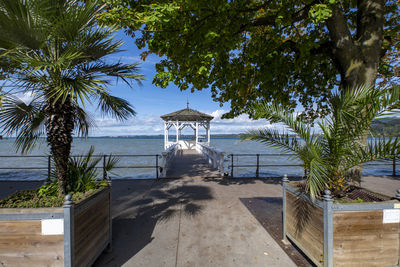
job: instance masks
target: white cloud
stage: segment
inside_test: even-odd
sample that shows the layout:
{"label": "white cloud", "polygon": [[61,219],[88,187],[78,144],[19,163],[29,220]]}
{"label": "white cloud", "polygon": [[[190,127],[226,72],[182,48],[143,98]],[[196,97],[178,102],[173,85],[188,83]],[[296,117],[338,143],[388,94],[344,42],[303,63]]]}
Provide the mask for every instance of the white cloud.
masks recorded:
{"label": "white cloud", "polygon": [[135,56],[123,56],[125,55],[117,56],[109,56],[108,59],[113,62],[118,61],[120,61],[126,64],[130,64],[139,63],[139,68],[152,69],[153,69],[156,63],[160,62],[161,58],[155,55],[150,54],[146,59],[147,60],[142,60],[142,59],[139,55]]}
{"label": "white cloud", "polygon": [[[95,118],[97,128],[91,132],[91,136],[112,136],[135,135],[156,135],[163,134],[163,122],[159,116],[159,115],[150,114],[146,115],[139,115],[136,117],[123,122],[110,118],[103,118],[101,117]],[[271,127],[279,129],[285,128],[279,124],[271,124],[264,119],[257,120],[253,120],[248,117],[248,115],[244,114],[232,119],[222,119],[221,116],[228,111],[225,110],[215,110],[215,111],[208,113],[215,118],[211,121],[211,134],[242,133],[247,131],[247,130],[267,127]]]}
{"label": "white cloud", "polygon": [[270,124],[267,120],[263,119],[255,120],[250,119],[247,114],[242,114],[232,119],[222,119],[221,116],[228,111],[222,110],[216,110],[209,115],[215,116],[211,123],[212,131],[214,133],[241,133],[245,132],[249,130],[263,128],[272,128],[283,129],[283,126],[279,124]]}
{"label": "white cloud", "polygon": [[18,93],[16,94],[15,95],[15,96],[22,100],[24,103],[29,104],[34,98],[34,94],[32,93]]}

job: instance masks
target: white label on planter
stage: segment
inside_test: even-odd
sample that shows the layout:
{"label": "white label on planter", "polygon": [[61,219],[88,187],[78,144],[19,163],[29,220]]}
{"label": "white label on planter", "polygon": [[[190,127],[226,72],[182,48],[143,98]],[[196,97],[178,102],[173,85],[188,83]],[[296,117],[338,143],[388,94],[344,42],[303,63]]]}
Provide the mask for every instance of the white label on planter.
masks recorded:
{"label": "white label on planter", "polygon": [[41,220],[42,235],[62,235],[64,230],[64,220],[62,219],[43,219],[45,220]]}
{"label": "white label on planter", "polygon": [[400,209],[400,203],[395,203],[394,206],[395,209]]}
{"label": "white label on planter", "polygon": [[398,209],[384,209],[383,212],[383,223],[399,223],[400,221],[400,210]]}

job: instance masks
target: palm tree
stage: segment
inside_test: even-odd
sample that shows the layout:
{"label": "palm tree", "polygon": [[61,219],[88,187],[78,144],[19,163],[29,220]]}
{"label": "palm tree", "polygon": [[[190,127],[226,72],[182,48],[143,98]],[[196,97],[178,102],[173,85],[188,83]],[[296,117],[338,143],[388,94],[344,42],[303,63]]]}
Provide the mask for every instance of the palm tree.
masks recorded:
{"label": "palm tree", "polygon": [[304,167],[307,171],[306,184],[306,191],[314,198],[320,196],[324,189],[331,189],[336,196],[341,197],[348,185],[348,174],[350,169],[363,163],[377,159],[383,159],[398,156],[400,152],[400,137],[390,138],[379,137],[365,144],[365,134],[369,132],[372,120],[400,107],[399,94],[400,90],[397,86],[380,90],[367,87],[361,87],[346,91],[341,91],[332,95],[327,104],[331,111],[330,115],[316,123],[322,132],[317,134],[313,131],[312,126],[296,113],[285,111],[281,106],[262,104],[254,107],[258,118],[264,118],[276,122],[281,122],[293,133],[299,136],[299,139],[290,136],[289,131],[282,133],[273,129],[262,129],[250,131],[242,137],[248,140],[256,140],[273,147],[277,147],[288,153],[293,153],[294,157],[302,161]]}
{"label": "palm tree", "polygon": [[[68,159],[70,154],[73,132],[86,136],[91,123],[82,107],[87,103],[97,102],[99,111],[121,120],[127,119],[135,114],[130,104],[123,99],[110,95],[108,86],[114,80],[121,79],[130,85],[132,81],[140,81],[143,77],[137,74],[137,64],[111,63],[107,56],[118,52],[122,42],[113,39],[112,35],[115,29],[100,27],[95,18],[104,10],[97,1],[55,0],[0,0],[0,56],[13,63],[15,67],[6,82],[9,89],[6,93],[7,97],[3,101],[3,110],[0,114],[0,122],[3,126],[3,133],[17,135],[17,146],[24,151],[29,150],[41,134],[45,134],[55,163],[60,195],[68,191],[66,176]],[[31,93],[35,100],[29,104],[22,103],[14,96],[18,93]]]}

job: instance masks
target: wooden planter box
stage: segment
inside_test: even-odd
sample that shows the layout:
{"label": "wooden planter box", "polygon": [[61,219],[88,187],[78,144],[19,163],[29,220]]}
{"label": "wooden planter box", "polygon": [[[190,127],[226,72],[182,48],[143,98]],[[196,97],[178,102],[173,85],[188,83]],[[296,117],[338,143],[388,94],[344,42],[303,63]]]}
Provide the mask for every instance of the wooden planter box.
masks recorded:
{"label": "wooden planter box", "polygon": [[299,192],[289,183],[283,182],[283,227],[284,241],[288,238],[318,266],[380,266],[399,266],[399,235],[400,203],[396,200],[381,202],[335,204],[329,194],[324,196],[324,201],[313,201],[307,196]]}
{"label": "wooden planter box", "polygon": [[111,188],[108,187],[75,204],[67,197],[63,207],[59,208],[34,208],[0,209],[0,266],[63,266],[67,267],[78,266],[90,266],[107,246],[111,246],[111,218],[110,214],[111,194]]}

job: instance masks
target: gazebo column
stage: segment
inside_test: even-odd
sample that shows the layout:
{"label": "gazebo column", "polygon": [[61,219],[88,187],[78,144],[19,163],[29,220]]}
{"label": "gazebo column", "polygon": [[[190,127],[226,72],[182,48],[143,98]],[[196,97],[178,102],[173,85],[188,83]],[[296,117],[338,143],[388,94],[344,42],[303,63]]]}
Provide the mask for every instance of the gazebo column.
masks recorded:
{"label": "gazebo column", "polygon": [[176,143],[179,143],[179,123],[180,122],[176,121],[176,126],[175,124],[176,132]]}
{"label": "gazebo column", "polygon": [[210,144],[210,124],[208,121],[206,125],[207,135],[207,142],[209,146]]}
{"label": "gazebo column", "polygon": [[197,147],[198,139],[198,125],[199,127],[198,122],[196,122],[195,125],[195,143]]}
{"label": "gazebo column", "polygon": [[164,150],[167,148],[168,138],[167,126],[167,122],[164,122]]}

